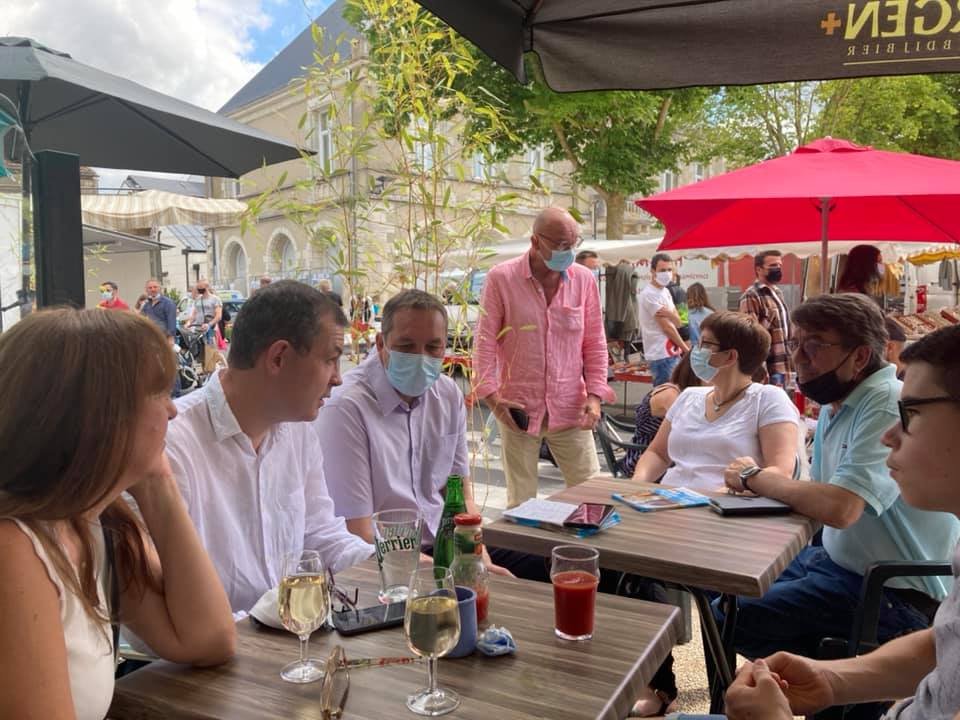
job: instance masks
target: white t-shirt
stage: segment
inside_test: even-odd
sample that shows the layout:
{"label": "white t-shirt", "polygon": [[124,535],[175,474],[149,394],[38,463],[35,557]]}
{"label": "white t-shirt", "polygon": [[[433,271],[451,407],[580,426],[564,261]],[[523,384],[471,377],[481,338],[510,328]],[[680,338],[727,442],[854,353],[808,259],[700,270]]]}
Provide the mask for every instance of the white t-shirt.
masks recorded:
{"label": "white t-shirt", "polygon": [[759,438],[759,428],[778,423],[791,422],[799,426],[800,419],[797,410],[783,390],[775,386],[752,383],[744,393],[722,416],[711,422],[705,418],[707,398],[713,387],[691,387],[683,391],[668,411],[665,418],[671,423],[668,444],[669,458],[675,463],[663,477],[663,485],[708,490],[717,490],[723,487],[723,470],[737,457],[751,456],[762,466],[766,464],[762,456]]}
{"label": "white t-shirt", "polygon": [[649,361],[659,360],[679,355],[679,350],[663,331],[655,316],[656,312],[663,307],[675,312],[675,305],[667,287],[657,288],[651,282],[638,293],[638,317],[642,338],[644,358]]}

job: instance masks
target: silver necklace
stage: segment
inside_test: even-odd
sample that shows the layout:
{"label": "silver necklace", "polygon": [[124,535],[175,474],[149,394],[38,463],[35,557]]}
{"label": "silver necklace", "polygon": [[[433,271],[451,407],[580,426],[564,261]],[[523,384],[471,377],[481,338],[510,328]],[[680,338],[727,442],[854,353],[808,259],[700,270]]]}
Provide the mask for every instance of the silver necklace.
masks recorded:
{"label": "silver necklace", "polygon": [[713,406],[714,412],[719,412],[721,408],[737,399],[752,383],[750,383],[742,388],[729,398],[728,399],[718,403],[716,400],[716,390],[711,391],[711,402]]}

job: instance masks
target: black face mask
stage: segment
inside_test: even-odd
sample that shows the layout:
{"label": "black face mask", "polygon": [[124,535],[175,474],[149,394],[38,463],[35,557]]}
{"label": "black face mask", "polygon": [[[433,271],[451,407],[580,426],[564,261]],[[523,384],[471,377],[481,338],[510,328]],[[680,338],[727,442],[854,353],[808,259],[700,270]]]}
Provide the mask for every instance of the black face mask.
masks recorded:
{"label": "black face mask", "polygon": [[837,375],[837,369],[844,364],[854,351],[850,352],[837,367],[814,378],[805,382],[799,382],[799,388],[804,395],[821,405],[826,405],[841,400],[849,395],[858,384],[856,379],[841,381]]}
{"label": "black face mask", "polygon": [[774,283],[779,283],[782,279],[782,268],[772,268],[767,271],[766,277],[767,281]]}

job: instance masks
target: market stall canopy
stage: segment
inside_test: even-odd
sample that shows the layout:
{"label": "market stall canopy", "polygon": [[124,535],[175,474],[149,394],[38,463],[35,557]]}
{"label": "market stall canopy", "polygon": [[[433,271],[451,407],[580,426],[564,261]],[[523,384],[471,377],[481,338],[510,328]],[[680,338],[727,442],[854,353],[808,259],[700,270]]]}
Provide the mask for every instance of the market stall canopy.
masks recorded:
{"label": "market stall canopy", "polygon": [[[752,245],[735,245],[689,250],[670,251],[673,256],[688,258],[701,257],[719,261],[752,257],[764,250],[778,249],[787,254],[803,259],[821,256],[821,242],[809,242],[807,243],[793,243],[787,246],[779,246],[767,243]],[[880,250],[884,262],[891,263],[906,261],[916,265],[925,265],[947,259],[960,259],[960,249],[955,245],[933,245],[929,246],[907,243],[876,242],[872,244]],[[859,242],[835,242],[831,241],[829,245],[829,257],[849,254],[850,250]]]}
{"label": "market stall canopy", "polygon": [[[960,162],[903,153],[882,151],[827,137],[801,147],[790,154],[637,201],[637,205],[660,219],[667,229],[661,249],[678,251],[720,246],[741,245],[787,246],[792,243],[821,242],[821,256],[828,256],[828,241],[876,244],[880,242],[913,243],[936,246],[960,243]],[[826,288],[826,263],[822,263],[823,284]]]}
{"label": "market stall canopy", "polygon": [[227,226],[238,224],[240,216],[246,209],[246,203],[230,199],[206,199],[154,190],[121,195],[85,195],[81,197],[82,218],[85,224],[118,231],[142,230],[171,225]]}
{"label": "market stall canopy", "polygon": [[68,54],[52,50],[29,38],[0,37],[0,94],[12,100],[32,150],[54,150],[78,155],[83,165],[108,168],[149,170],[219,177],[238,177],[261,166],[300,157],[297,147],[251,127],[155,91],[134,82],[75,61]]}
{"label": "market stall canopy", "polygon": [[547,84],[556,91],[619,89],[657,89],[704,85],[735,85],[866,76],[960,71],[960,57],[954,48],[960,9],[954,2],[885,2],[857,0],[840,5],[832,0],[777,1],[773,0],[472,0],[418,0],[419,4],[438,16],[523,82],[527,81],[523,61],[524,52],[538,55]]}

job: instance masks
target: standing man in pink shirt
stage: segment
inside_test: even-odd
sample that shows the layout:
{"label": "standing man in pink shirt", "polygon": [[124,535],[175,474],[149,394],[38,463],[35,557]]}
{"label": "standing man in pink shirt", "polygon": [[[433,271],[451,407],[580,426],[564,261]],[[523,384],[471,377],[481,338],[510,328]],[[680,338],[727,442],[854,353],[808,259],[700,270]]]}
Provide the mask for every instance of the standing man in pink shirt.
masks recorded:
{"label": "standing man in pink shirt", "polygon": [[487,275],[481,302],[482,310],[476,333],[474,366],[475,390],[495,415],[501,435],[509,508],[537,495],[538,479],[537,469],[541,440],[545,439],[569,487],[579,483],[600,471],[592,431],[600,417],[601,401],[615,399],[607,383],[607,352],[597,284],[591,271],[573,261],[580,242],[578,222],[564,209],[553,207],[541,211],[534,223],[529,252],[493,267]]}

